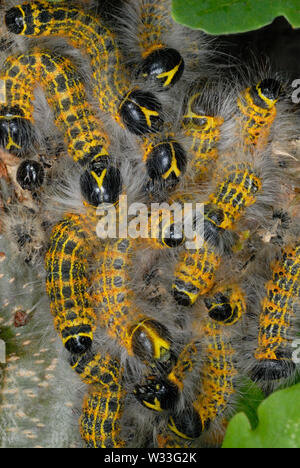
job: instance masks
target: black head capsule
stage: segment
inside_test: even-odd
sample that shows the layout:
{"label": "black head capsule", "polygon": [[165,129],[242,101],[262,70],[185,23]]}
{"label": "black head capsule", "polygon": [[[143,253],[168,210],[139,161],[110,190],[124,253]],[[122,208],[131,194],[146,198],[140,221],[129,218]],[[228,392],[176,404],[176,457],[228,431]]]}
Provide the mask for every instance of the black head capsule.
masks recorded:
{"label": "black head capsule", "polygon": [[175,141],[165,141],[167,142],[162,142],[156,145],[148,156],[146,164],[149,177],[153,180],[160,179],[173,185],[177,183],[179,179],[185,172],[187,164],[187,157],[185,151],[181,145]]}
{"label": "black head capsule", "polygon": [[9,31],[14,34],[21,34],[24,32],[25,26],[25,20],[23,12],[21,8],[19,7],[15,7],[8,10],[5,15],[5,23]]}
{"label": "black head capsule", "polygon": [[255,86],[252,87],[250,91],[256,105],[263,108],[268,109],[274,106],[274,105],[278,100],[282,94],[283,90],[282,86],[280,82],[274,79],[264,79]]}
{"label": "black head capsule", "polygon": [[208,310],[209,316],[212,319],[218,322],[226,322],[232,318],[234,312],[232,309],[229,298],[221,293],[217,293],[213,298],[208,298],[204,299],[205,304]]}
{"label": "black head capsule", "polygon": [[32,147],[35,140],[35,133],[32,124],[28,119],[24,118],[22,109],[16,107],[2,107],[0,110],[0,147],[1,147],[19,157],[28,151]]}
{"label": "black head capsule", "polygon": [[178,387],[174,384],[166,379],[159,378],[150,376],[146,385],[138,385],[135,387],[134,394],[138,401],[144,406],[154,411],[161,412],[165,410],[169,410],[174,408],[179,394]]}
{"label": "black head capsule", "polygon": [[145,79],[149,79],[157,84],[158,90],[161,91],[166,91],[178,82],[182,76],[185,66],[184,61],[180,53],[176,50],[172,48],[161,48],[150,53],[144,60],[138,73]]}
{"label": "black head capsule", "polygon": [[24,190],[28,190],[33,191],[38,188],[43,184],[44,178],[44,171],[43,166],[39,163],[35,161],[31,160],[25,160],[20,164],[18,168],[16,177],[19,184]]}
{"label": "black head capsule", "polygon": [[155,132],[159,131],[163,123],[163,120],[161,115],[162,109],[161,104],[153,94],[149,92],[144,92],[138,89],[134,89],[128,93],[120,105],[119,112],[123,122],[129,131],[137,135],[142,135],[151,132]]}
{"label": "black head capsule", "polygon": [[148,364],[161,365],[166,369],[169,369],[174,362],[174,356],[171,347],[171,337],[167,328],[159,322],[149,319],[145,319],[133,326],[130,332],[131,338],[131,345],[133,353],[143,361]]}
{"label": "black head capsule", "polygon": [[89,337],[85,336],[73,336],[72,338],[68,339],[65,343],[65,347],[70,353],[77,354],[82,354],[86,352],[90,349],[92,344],[92,340]]}
{"label": "black head capsule", "polygon": [[120,171],[116,168],[111,166],[107,167],[99,164],[87,170],[81,175],[80,182],[81,191],[82,195],[89,204],[96,207],[103,203],[115,204],[117,201],[122,189],[122,181]]}

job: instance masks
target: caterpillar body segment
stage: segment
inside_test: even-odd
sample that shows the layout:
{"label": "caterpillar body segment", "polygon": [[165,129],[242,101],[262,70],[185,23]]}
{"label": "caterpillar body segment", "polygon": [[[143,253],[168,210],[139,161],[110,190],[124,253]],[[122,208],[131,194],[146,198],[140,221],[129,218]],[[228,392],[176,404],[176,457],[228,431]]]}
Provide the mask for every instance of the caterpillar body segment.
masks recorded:
{"label": "caterpillar body segment", "polygon": [[208,243],[204,242],[203,246],[199,249],[195,251],[183,251],[180,255],[175,270],[172,285],[172,293],[177,303],[184,306],[190,306],[194,304],[199,296],[208,293],[214,285],[216,272],[221,262],[221,256],[216,253],[209,245]]}
{"label": "caterpillar body segment", "polygon": [[205,298],[204,300],[206,307],[208,310],[208,314],[211,319],[224,325],[233,325],[239,321],[245,314],[247,308],[245,295],[241,288],[237,285],[233,285],[232,287],[223,287],[216,291],[214,295]]}
{"label": "caterpillar body segment", "polygon": [[121,448],[125,446],[125,442],[121,437],[121,420],[124,408],[124,401],[126,393],[122,383],[123,370],[119,362],[108,355],[102,357],[98,355],[86,366],[82,365],[84,369],[81,375],[86,383],[91,383],[99,379],[97,384],[92,385],[91,389],[84,399],[81,416],[79,422],[81,436],[88,448]]}
{"label": "caterpillar body segment", "polygon": [[129,286],[130,281],[129,270],[133,248],[132,240],[128,239],[116,239],[108,243],[104,250],[99,256],[99,267],[97,271],[95,279],[97,286],[95,296],[99,304],[99,322],[101,327],[106,330],[108,335],[119,342],[126,350],[130,356],[136,356],[146,363],[156,366],[169,366],[174,358],[172,348],[172,342],[171,337],[166,327],[157,321],[143,314],[135,305],[133,292]]}
{"label": "caterpillar body segment", "polygon": [[86,215],[72,215],[65,216],[63,221],[54,226],[50,240],[50,246],[45,256],[46,279],[46,290],[50,300],[50,310],[54,317],[54,324],[61,337],[63,343],[67,350],[76,354],[81,354],[87,351],[91,346],[96,325],[96,315],[93,308],[93,298],[89,292],[90,282],[88,275],[88,259],[91,252],[91,247],[95,237],[92,225]]}
{"label": "caterpillar body segment", "polygon": [[134,394],[138,401],[144,406],[152,410],[159,412],[174,409],[184,387],[184,381],[188,374],[193,371],[198,357],[198,350],[196,342],[193,341],[187,344],[179,355],[177,361],[167,376],[158,376],[152,375],[147,378],[147,383],[140,384],[135,387]]}
{"label": "caterpillar body segment", "polygon": [[59,36],[64,37],[76,48],[80,49],[89,56],[91,63],[94,93],[101,110],[108,113],[119,123],[126,126],[129,131],[138,135],[159,130],[162,123],[161,104],[153,94],[130,86],[129,74],[124,66],[124,62],[116,40],[115,34],[111,31],[98,19],[75,7],[67,5],[57,5],[42,0],[38,2],[25,3],[7,11],[5,17],[6,25],[9,31],[15,34],[31,37]]}
{"label": "caterpillar body segment", "polygon": [[258,194],[262,187],[262,181],[256,174],[250,163],[238,163],[228,165],[223,168],[222,180],[217,186],[214,192],[209,196],[209,202],[205,204],[204,210],[205,222],[205,238],[212,238],[211,231],[228,230],[233,228],[235,224],[243,214],[245,210],[256,202]]}
{"label": "caterpillar body segment", "polygon": [[239,124],[242,130],[244,146],[250,149],[256,148],[261,150],[267,145],[271,128],[277,114],[276,105],[280,97],[282,90],[281,84],[276,79],[264,79],[255,85],[246,89],[238,99],[238,108],[241,115],[241,121]]}
{"label": "caterpillar body segment", "polygon": [[261,380],[276,380],[288,377],[293,373],[296,367],[292,359],[293,348],[292,347],[292,331],[299,307],[299,294],[300,282],[299,278],[300,270],[300,247],[298,243],[295,245],[291,245],[282,250],[282,259],[276,261],[272,268],[272,279],[265,286],[266,295],[261,302],[261,309],[259,321],[259,326],[258,345],[254,355],[256,360],[256,364],[252,374],[254,379]]}
{"label": "caterpillar body segment", "polygon": [[222,117],[208,115],[204,112],[199,113],[202,109],[196,110],[195,107],[195,102],[202,93],[196,93],[190,97],[187,105],[187,109],[182,119],[182,126],[184,134],[191,139],[189,150],[192,155],[191,170],[197,174],[194,176],[197,181],[203,179],[207,174],[211,166],[218,158],[218,145],[221,135],[221,128],[224,122]]}

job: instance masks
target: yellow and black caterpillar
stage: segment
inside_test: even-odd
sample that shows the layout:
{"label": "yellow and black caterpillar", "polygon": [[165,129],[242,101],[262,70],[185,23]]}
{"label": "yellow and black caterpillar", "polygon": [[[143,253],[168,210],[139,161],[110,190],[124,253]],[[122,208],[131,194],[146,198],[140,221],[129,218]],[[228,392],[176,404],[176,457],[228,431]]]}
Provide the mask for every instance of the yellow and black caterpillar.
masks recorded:
{"label": "yellow and black caterpillar", "polygon": [[0,107],[0,142],[1,146],[10,151],[21,154],[30,148],[32,143],[33,127],[33,112],[34,90],[37,84],[41,84],[45,92],[48,103],[53,110],[56,125],[62,132],[67,144],[68,152],[73,159],[88,168],[82,175],[80,181],[82,194],[89,203],[95,206],[103,202],[115,203],[121,189],[121,177],[118,169],[111,165],[111,158],[109,154],[109,141],[101,126],[91,106],[88,102],[84,86],[70,60],[47,51],[34,51],[30,53],[9,57],[5,63],[1,79],[5,82],[6,104]]}
{"label": "yellow and black caterpillar", "polygon": [[133,3],[133,7],[136,11],[136,17],[135,32],[141,57],[141,62],[138,66],[137,74],[141,76],[144,80],[149,80],[156,86],[159,91],[164,91],[169,89],[181,79],[185,67],[184,60],[178,50],[168,46],[166,38],[174,26],[171,16],[170,0],[163,0],[158,2],[157,0],[139,0]]}
{"label": "yellow and black caterpillar", "polygon": [[101,327],[106,330],[108,335],[119,342],[127,351],[130,356],[134,355],[149,364],[168,366],[173,359],[172,342],[171,337],[166,327],[157,321],[148,317],[144,314],[136,307],[132,290],[129,285],[128,271],[130,264],[130,258],[133,248],[133,241],[129,239],[118,239],[109,241],[104,250],[96,257],[99,264],[94,280],[96,285],[95,295],[99,306],[99,316],[98,320]]}
{"label": "yellow and black caterpillar", "polygon": [[161,115],[161,105],[157,99],[152,93],[143,91],[137,88],[131,89],[129,75],[125,67],[114,33],[107,28],[100,20],[75,7],[67,5],[56,5],[42,0],[37,2],[24,3],[7,11],[5,17],[6,25],[9,31],[15,34],[31,37],[59,36],[66,37],[74,47],[82,50],[90,59],[92,71],[93,89],[101,110],[107,112],[119,122],[122,120],[123,124],[132,132],[136,134],[142,134],[158,130],[162,122]]}
{"label": "yellow and black caterpillar", "polygon": [[95,236],[92,225],[86,215],[80,215],[70,214],[54,227],[50,240],[50,246],[45,257],[46,279],[46,288],[50,301],[50,310],[54,317],[54,324],[61,337],[65,348],[72,353],[80,354],[87,351],[91,346],[96,325],[97,319],[93,306],[93,299],[89,291],[91,285],[88,273],[89,267],[88,260]]}
{"label": "yellow and black caterpillar", "polygon": [[201,114],[196,104],[201,92],[199,92],[191,96],[188,101],[186,111],[182,119],[182,126],[184,134],[191,139],[189,150],[192,156],[191,165],[191,170],[196,181],[200,181],[206,176],[212,165],[218,158],[218,148],[217,146],[220,139],[220,129],[224,122],[222,117],[209,115],[203,110]]}
{"label": "yellow and black caterpillar", "polygon": [[[208,317],[203,324],[195,323],[194,329],[199,337],[187,345],[179,356],[177,362],[170,373],[164,377],[149,376],[147,385],[138,385],[135,390],[135,396],[144,406],[152,410],[160,412],[168,410],[169,414],[168,435],[162,434],[158,437],[159,447],[180,446],[185,442],[196,439],[206,430],[215,419],[223,415],[235,391],[234,386],[234,380],[237,374],[234,363],[235,352],[228,338],[223,339],[223,331],[221,326]],[[200,386],[196,391],[196,395],[191,405],[186,402],[184,411],[176,412],[176,403],[184,386],[184,381],[188,373],[193,371],[199,357],[199,349],[197,343],[201,342],[201,337],[205,344],[202,351],[204,364],[200,372],[202,376]]]}
{"label": "yellow and black caterpillar", "polygon": [[97,354],[90,360],[82,358],[76,365],[75,369],[81,376],[86,383],[93,384],[84,399],[81,416],[79,422],[81,436],[88,448],[121,448],[125,446],[125,442],[121,437],[121,419],[124,407],[124,399],[126,395],[122,382],[122,377],[123,371],[118,360],[114,359],[109,355],[102,356]]}
{"label": "yellow and black caterpillar", "polygon": [[264,79],[255,85],[248,88],[242,93],[238,99],[238,108],[241,115],[239,125],[241,126],[238,131],[242,131],[244,146],[250,150],[255,148],[259,149],[263,149],[268,142],[270,131],[277,114],[276,104],[278,101],[282,92],[282,86],[277,80],[269,78],[268,79]]}
{"label": "yellow and black caterpillar", "polygon": [[[172,287],[172,291],[175,298],[178,303],[185,306],[194,304],[199,295],[207,294],[214,284],[215,274],[221,262],[221,256],[218,250],[219,245],[223,238],[224,234],[232,229],[243,213],[245,209],[256,202],[257,194],[260,190],[262,186],[261,180],[257,177],[250,164],[244,163],[239,163],[226,166],[223,170],[223,181],[217,185],[216,190],[210,196],[208,202],[204,204],[204,240],[203,245],[200,249],[193,251],[185,251],[181,253],[178,263],[176,265]],[[229,236],[227,249],[231,248],[232,240]]]}
{"label": "yellow and black caterpillar", "polygon": [[261,302],[261,309],[259,321],[259,329],[258,344],[255,354],[256,364],[252,374],[253,378],[257,380],[276,380],[290,376],[294,371],[296,366],[292,359],[293,348],[292,347],[292,333],[293,325],[296,319],[299,308],[299,294],[300,282],[299,278],[300,268],[300,247],[298,243],[297,244],[288,246],[282,250],[282,258],[276,261],[272,268],[272,279],[265,285],[266,295]]}

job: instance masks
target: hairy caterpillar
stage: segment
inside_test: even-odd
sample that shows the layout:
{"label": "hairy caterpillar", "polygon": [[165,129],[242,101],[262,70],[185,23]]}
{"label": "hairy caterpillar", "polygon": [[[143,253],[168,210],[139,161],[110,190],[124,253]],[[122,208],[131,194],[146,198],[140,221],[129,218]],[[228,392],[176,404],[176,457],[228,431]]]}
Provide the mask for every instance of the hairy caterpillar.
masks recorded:
{"label": "hairy caterpillar", "polygon": [[143,91],[136,87],[131,90],[129,76],[116,41],[115,34],[106,27],[99,19],[87,14],[77,8],[63,5],[56,5],[43,1],[22,4],[7,11],[5,18],[7,27],[12,33],[29,37],[54,36],[65,36],[75,48],[82,49],[89,57],[91,62],[94,94],[102,111],[110,113],[118,122],[122,122],[130,131],[138,135],[158,130],[162,122],[161,113],[161,105],[152,93]]}
{"label": "hairy caterpillar", "polygon": [[[23,152],[29,145],[32,132],[26,133],[33,124],[33,92],[37,83],[41,83],[45,91],[49,105],[54,111],[55,124],[62,131],[68,146],[68,151],[75,161],[83,165],[89,164],[89,168],[85,171],[81,178],[81,187],[82,193],[89,203],[96,206],[102,202],[115,202],[121,190],[121,181],[119,170],[110,165],[109,146],[108,136],[102,131],[100,123],[95,116],[92,108],[88,102],[84,87],[69,59],[55,55],[50,52],[32,51],[34,52],[11,57],[6,62],[4,68],[5,72],[2,76],[6,87],[6,105],[1,107],[1,145],[9,151],[18,150],[19,145]],[[25,84],[24,89],[20,90],[21,82]]]}
{"label": "hairy caterpillar", "polygon": [[298,308],[299,287],[300,247],[298,243],[284,248],[282,252],[282,258],[276,261],[272,268],[272,279],[265,286],[266,294],[261,303],[261,309],[259,323],[259,328],[258,345],[255,353],[256,365],[252,372],[253,378],[260,380],[275,380],[288,377],[292,374],[295,369],[295,364],[292,360],[292,346],[290,333]]}
{"label": "hairy caterpillar", "polygon": [[54,227],[50,240],[50,246],[45,258],[46,276],[46,288],[50,301],[50,309],[54,317],[54,324],[60,335],[63,343],[68,351],[80,354],[88,350],[91,346],[96,325],[96,315],[93,309],[93,298],[89,292],[90,282],[88,278],[88,257],[91,253],[92,241],[94,237],[92,222],[86,215],[80,215],[70,214]]}
{"label": "hairy caterpillar", "polygon": [[126,393],[122,384],[122,378],[123,370],[120,365],[120,362],[114,359],[109,355],[102,356],[96,355],[91,362],[82,363],[83,359],[81,359],[80,368],[81,377],[84,374],[83,380],[89,383],[96,382],[88,393],[84,399],[81,416],[79,422],[81,437],[86,442],[87,448],[121,448],[125,446],[125,442],[121,438],[120,434],[121,430],[120,420],[122,416],[124,405],[124,400]]}
{"label": "hairy caterpillar", "polygon": [[267,143],[271,127],[277,115],[276,104],[280,97],[282,90],[281,84],[277,80],[269,78],[261,81],[255,85],[246,89],[240,96],[238,99],[238,108],[241,114],[241,125],[244,143],[245,147],[251,148],[255,147],[259,149],[263,149]]}
{"label": "hairy caterpillar", "polygon": [[118,341],[127,351],[129,355],[138,357],[149,364],[168,366],[173,358],[172,344],[170,335],[166,327],[157,321],[146,316],[137,309],[134,302],[133,294],[129,287],[128,268],[130,264],[130,255],[133,248],[131,239],[117,239],[112,241],[105,246],[104,251],[100,253],[97,259],[100,264],[94,280],[97,285],[95,295],[100,308],[99,317],[99,323],[102,328],[106,330],[107,334]]}
{"label": "hairy caterpillar", "polygon": [[169,0],[164,0],[159,2],[156,0],[138,0],[138,2],[128,2],[132,4],[132,11],[136,16],[136,23],[134,27],[142,61],[138,67],[137,73],[145,80],[150,79],[156,86],[159,91],[167,90],[179,81],[184,71],[184,59],[178,51],[172,47],[168,47],[166,37],[174,27],[170,14],[170,4]]}
{"label": "hairy caterpillar", "polygon": [[182,119],[182,127],[185,135],[191,138],[191,142],[189,150],[192,155],[191,169],[195,174],[196,181],[203,179],[209,169],[211,164],[218,158],[218,150],[217,145],[220,138],[220,127],[224,124],[224,119],[221,117],[208,115],[205,112],[198,109],[197,100],[201,94],[200,92],[191,96],[188,101],[186,111]]}
{"label": "hairy caterpillar", "polygon": [[206,339],[205,352],[205,363],[202,372],[201,388],[192,404],[191,408],[186,407],[184,411],[180,414],[173,413],[170,417],[168,426],[169,430],[177,437],[188,440],[192,440],[198,438],[203,431],[207,430],[211,423],[225,412],[232,397],[235,392],[235,379],[237,375],[237,371],[234,364],[234,358],[235,352],[230,342],[223,337],[222,327],[208,318],[204,324],[201,332]]}
{"label": "hairy caterpillar", "polygon": [[215,191],[210,195],[209,200],[204,206],[204,242],[202,247],[198,250],[189,252],[185,251],[181,253],[178,263],[176,265],[172,287],[172,291],[176,301],[180,304],[186,306],[194,304],[199,295],[207,294],[214,284],[215,274],[221,262],[221,257],[217,248],[224,232],[233,228],[235,222],[237,222],[245,209],[255,203],[257,195],[262,186],[262,182],[255,174],[252,169],[250,164],[244,163],[239,163],[226,166],[224,168],[223,182],[218,184]]}

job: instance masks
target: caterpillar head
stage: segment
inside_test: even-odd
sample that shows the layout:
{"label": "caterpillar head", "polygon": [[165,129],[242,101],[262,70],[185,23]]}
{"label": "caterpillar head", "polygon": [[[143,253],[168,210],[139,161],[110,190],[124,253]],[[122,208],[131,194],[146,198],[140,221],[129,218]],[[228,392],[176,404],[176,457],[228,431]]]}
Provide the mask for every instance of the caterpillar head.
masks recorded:
{"label": "caterpillar head", "polygon": [[155,376],[150,376],[147,380],[147,384],[137,385],[134,390],[134,394],[138,401],[144,406],[155,411],[160,412],[174,408],[175,405],[178,398],[178,387],[167,379],[160,378]]}
{"label": "caterpillar head", "polygon": [[158,48],[146,56],[140,68],[139,73],[144,79],[149,79],[156,84],[159,91],[167,91],[179,81],[184,71],[184,61],[180,53],[176,49],[170,48]]}
{"label": "caterpillar head", "polygon": [[177,279],[175,279],[172,286],[172,294],[176,302],[180,305],[185,307],[192,306],[196,301],[199,296],[199,289],[191,283],[189,282],[185,282],[181,280]]}
{"label": "caterpillar head", "polygon": [[81,193],[85,200],[91,205],[96,207],[100,204],[104,203],[115,204],[117,201],[122,189],[122,181],[119,169],[112,166],[107,166],[106,161],[100,162],[92,163],[86,171],[81,175],[80,182]]}
{"label": "caterpillar head", "polygon": [[194,408],[186,408],[185,411],[180,414],[175,414],[171,415],[169,419],[168,428],[178,436],[181,438],[191,440],[197,439],[201,435],[203,431],[207,429],[209,424],[209,420],[204,427],[200,417]]}
{"label": "caterpillar head", "polygon": [[280,82],[271,78],[267,78],[269,79],[264,79],[250,89],[250,92],[253,98],[255,103],[260,107],[268,109],[272,108],[276,103],[279,99],[281,95],[283,90],[282,86]]}
{"label": "caterpillar head", "polygon": [[163,120],[161,114],[162,108],[161,104],[153,94],[149,92],[145,92],[138,89],[133,89],[125,96],[120,105],[119,109],[119,113],[124,124],[131,133],[138,135],[142,135],[150,132],[151,133],[159,131],[163,123]]}
{"label": "caterpillar head", "polygon": [[92,334],[90,334],[91,336],[86,336],[85,334],[78,332],[79,333],[72,335],[74,336],[68,336],[65,340],[63,336],[63,343],[65,347],[70,353],[75,354],[82,354],[88,351],[91,347],[92,343]]}
{"label": "caterpillar head", "polygon": [[21,156],[32,147],[32,143],[35,139],[35,133],[32,125],[30,121],[24,117],[23,111],[17,106],[12,107],[2,107],[0,110],[0,147],[3,148],[19,157]]}
{"label": "caterpillar head", "polygon": [[149,177],[153,180],[160,179],[169,185],[174,186],[185,172],[187,164],[187,157],[184,149],[178,142],[170,140],[170,141],[161,142],[153,147],[147,158],[146,164]]}
{"label": "caterpillar head", "polygon": [[162,369],[166,372],[172,368],[175,358],[172,350],[171,337],[167,328],[157,321],[150,319],[146,319],[140,321],[133,326],[130,331],[131,348],[133,352],[133,354],[152,367]]}
{"label": "caterpillar head", "polygon": [[239,288],[234,288],[234,290],[228,290],[223,292],[219,291],[213,297],[209,297],[204,299],[205,304],[208,310],[209,317],[214,320],[223,324],[224,325],[232,325],[238,321],[246,310],[246,306],[245,299],[242,293]]}
{"label": "caterpillar head", "polygon": [[39,163],[33,160],[25,160],[19,165],[16,176],[18,184],[25,190],[33,191],[38,188],[43,184],[44,178],[44,171],[43,166]]}
{"label": "caterpillar head", "polygon": [[25,29],[25,18],[23,10],[19,7],[15,7],[8,10],[5,15],[5,22],[8,29],[11,32],[18,35],[24,33]]}

